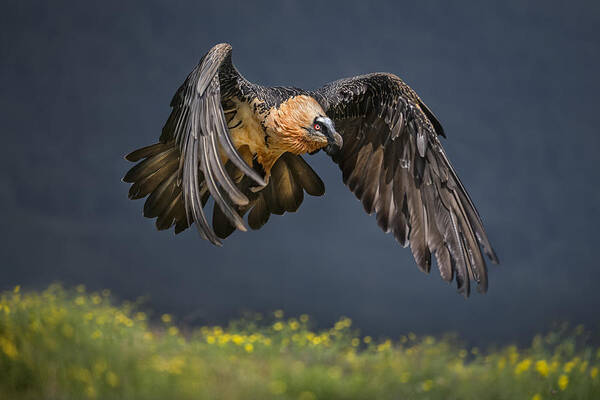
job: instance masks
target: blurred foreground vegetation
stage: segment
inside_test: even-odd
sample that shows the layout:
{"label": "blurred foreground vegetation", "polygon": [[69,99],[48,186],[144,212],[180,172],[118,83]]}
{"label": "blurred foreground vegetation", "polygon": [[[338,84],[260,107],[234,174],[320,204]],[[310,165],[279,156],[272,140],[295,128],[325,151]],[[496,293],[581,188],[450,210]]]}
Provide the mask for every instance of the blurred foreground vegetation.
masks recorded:
{"label": "blurred foreground vegetation", "polygon": [[108,291],[90,294],[81,286],[72,291],[53,286],[42,292],[21,293],[19,287],[0,296],[0,399],[300,399],[600,399],[600,350],[586,345],[582,328],[534,337],[530,348],[522,349],[512,346],[485,352],[463,348],[453,339],[416,338],[412,333],[394,342],[358,336],[349,319],[343,317],[330,329],[318,332],[310,331],[308,315],[285,319],[281,310],[268,319],[259,317],[233,323],[227,327],[205,327],[182,334],[170,315],[163,315],[150,324],[146,314],[131,304],[113,305]]}

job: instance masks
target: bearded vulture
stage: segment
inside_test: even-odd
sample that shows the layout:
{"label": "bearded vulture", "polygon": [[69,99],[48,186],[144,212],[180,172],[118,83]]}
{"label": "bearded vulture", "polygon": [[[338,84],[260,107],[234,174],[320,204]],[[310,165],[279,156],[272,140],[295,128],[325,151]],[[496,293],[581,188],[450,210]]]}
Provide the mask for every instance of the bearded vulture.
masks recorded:
{"label": "bearded vulture", "polygon": [[[172,111],[157,143],[131,152],[125,159],[136,163],[122,179],[130,183],[129,198],[136,199],[148,196],[143,207],[144,216],[155,219],[158,230],[173,228],[176,234],[195,224],[202,237],[217,246],[236,229],[247,231],[243,216],[248,212],[247,223],[253,229],[260,229],[271,215],[297,211],[305,195],[322,196],[325,190],[323,182],[301,155],[324,150],[341,169],[343,181],[362,203],[367,214],[375,213],[377,222],[383,231],[392,233],[401,246],[409,246],[419,269],[429,273],[434,253],[442,279],[450,281],[455,277],[459,292],[468,297],[471,280],[477,282],[479,291],[487,290],[487,270],[480,246],[493,263],[499,262],[473,203],[450,163],[440,143],[439,136],[445,136],[442,126],[416,93],[398,77],[389,73],[374,73],[332,82],[313,92],[291,87],[264,87],[250,82],[240,75],[231,60],[231,45],[218,43],[203,57],[175,94],[171,102]],[[210,196],[214,202],[211,228],[204,208]]]}

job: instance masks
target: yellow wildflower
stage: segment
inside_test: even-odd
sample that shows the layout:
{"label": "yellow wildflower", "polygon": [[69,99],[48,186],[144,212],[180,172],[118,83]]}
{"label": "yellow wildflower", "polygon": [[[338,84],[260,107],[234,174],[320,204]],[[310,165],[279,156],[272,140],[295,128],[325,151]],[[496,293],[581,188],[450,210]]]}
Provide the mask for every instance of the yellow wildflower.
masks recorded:
{"label": "yellow wildflower", "polygon": [[563,374],[559,377],[558,381],[558,385],[560,389],[564,391],[567,387],[569,382],[569,377]]}
{"label": "yellow wildflower", "polygon": [[534,395],[531,400],[542,400],[542,396],[538,393]]}
{"label": "yellow wildflower", "polygon": [[352,349],[346,353],[346,358],[348,362],[353,363],[356,361],[356,354],[354,349]]}
{"label": "yellow wildflower", "polygon": [[168,333],[170,336],[174,336],[178,335],[179,331],[177,327],[173,326],[172,326],[168,328]]}
{"label": "yellow wildflower", "polygon": [[357,338],[353,338],[351,342],[351,344],[354,348],[355,347],[359,346],[360,342],[361,341]]}
{"label": "yellow wildflower", "polygon": [[92,399],[97,397],[97,392],[93,385],[92,386],[91,384],[86,387],[86,394],[88,398],[92,398]]}
{"label": "yellow wildflower", "polygon": [[237,345],[239,346],[240,345],[244,342],[244,338],[240,335],[238,334],[234,334],[232,337],[232,342]]}
{"label": "yellow wildflower", "polygon": [[185,360],[181,357],[175,357],[171,359],[164,359],[166,358],[155,356],[152,361],[155,369],[160,372],[168,372],[175,375],[178,375],[182,373],[182,369],[185,365]]}
{"label": "yellow wildflower", "polygon": [[254,347],[252,343],[246,343],[244,347],[245,351],[249,353],[252,353],[254,349]]}
{"label": "yellow wildflower", "polygon": [[169,314],[163,314],[161,317],[162,322],[166,324],[172,322],[172,316]]}
{"label": "yellow wildflower", "polygon": [[282,317],[283,319],[284,314],[283,310],[279,309],[277,310],[275,310],[273,314],[274,314],[275,318],[281,319]]}
{"label": "yellow wildflower", "polygon": [[115,319],[117,323],[122,324],[128,327],[134,326],[133,325],[133,321],[123,313],[119,311],[119,312],[116,313],[115,318]]}
{"label": "yellow wildflower", "polygon": [[550,369],[546,360],[539,360],[538,362],[537,360],[535,367],[539,374],[545,377],[549,374],[550,370]]}
{"label": "yellow wildflower", "polygon": [[227,344],[230,340],[231,339],[231,335],[227,334],[224,334],[218,337],[218,341],[219,345]]}
{"label": "yellow wildflower", "polygon": [[590,371],[590,375],[592,379],[595,379],[598,375],[599,370],[598,367],[593,367]]}
{"label": "yellow wildflower", "polygon": [[14,292],[15,294],[20,292],[21,285],[20,287],[20,285],[16,285],[13,290],[13,294]]}
{"label": "yellow wildflower", "polygon": [[425,380],[427,381],[422,382],[421,387],[423,391],[427,392],[431,390],[433,386],[433,382],[431,379]]}
{"label": "yellow wildflower", "polygon": [[134,316],[135,319],[139,321],[143,321],[147,319],[147,317],[145,313],[143,312],[137,312]]}
{"label": "yellow wildflower", "polygon": [[116,387],[117,386],[119,382],[119,378],[118,377],[114,372],[110,371],[109,370],[106,374],[106,381],[108,385],[112,387]]}
{"label": "yellow wildflower", "polygon": [[284,327],[282,322],[279,321],[273,324],[273,329],[276,331],[281,331],[283,328]]}
{"label": "yellow wildflower", "polygon": [[77,286],[76,287],[76,291],[79,293],[84,293],[85,291],[85,285],[81,284]]}
{"label": "yellow wildflower", "polygon": [[524,372],[528,371],[531,365],[531,360],[529,359],[525,359],[523,360],[517,364],[514,371],[515,375],[519,375]]}
{"label": "yellow wildflower", "polygon": [[299,323],[294,319],[293,319],[289,321],[289,326],[291,330],[297,330],[299,327]]}
{"label": "yellow wildflower", "polygon": [[381,343],[377,346],[377,350],[378,352],[382,352],[390,348],[391,346],[391,342],[388,338],[385,342]]}
{"label": "yellow wildflower", "polygon": [[499,359],[497,363],[497,366],[499,370],[503,370],[506,365],[506,359],[503,357]]}
{"label": "yellow wildflower", "polygon": [[301,314],[299,318],[302,323],[304,323],[308,322],[309,318],[310,317],[306,314]]}
{"label": "yellow wildflower", "polygon": [[371,343],[372,339],[371,336],[366,336],[363,338],[363,342],[366,344],[367,344]]}
{"label": "yellow wildflower", "polygon": [[570,373],[573,368],[574,368],[576,364],[574,360],[567,362],[564,367],[564,371],[567,373]]}
{"label": "yellow wildflower", "polygon": [[4,337],[0,337],[0,349],[10,358],[14,359],[17,357],[18,353],[17,349],[13,342],[8,339]]}
{"label": "yellow wildflower", "polygon": [[108,366],[108,365],[106,361],[107,360],[101,359],[94,363],[93,370],[93,371],[96,375],[100,375],[105,371],[107,370]]}
{"label": "yellow wildflower", "polygon": [[346,326],[344,322],[345,321],[339,320],[341,321],[336,322],[334,326],[334,329],[338,331],[342,330],[347,327]]}

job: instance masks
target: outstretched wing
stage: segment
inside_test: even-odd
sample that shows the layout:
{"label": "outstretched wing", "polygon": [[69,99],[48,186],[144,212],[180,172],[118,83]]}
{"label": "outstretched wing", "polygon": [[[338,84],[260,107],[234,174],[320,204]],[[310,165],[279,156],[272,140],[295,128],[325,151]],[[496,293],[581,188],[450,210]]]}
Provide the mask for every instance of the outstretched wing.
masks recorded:
{"label": "outstretched wing", "polygon": [[441,125],[412,89],[395,75],[378,73],[341,80],[328,84],[314,93],[315,98],[319,101],[343,138],[343,148],[333,158],[342,170],[344,182],[361,201],[368,214],[375,212],[379,226],[386,232],[392,232],[403,247],[409,244],[417,264],[424,272],[429,272],[431,265],[431,252],[435,255],[442,278],[450,282],[455,275],[459,291],[467,297],[470,291],[470,280],[476,281],[481,292],[487,291],[487,270],[479,244],[494,264],[499,262],[485,233],[481,219],[470,198],[451,165],[437,136],[444,136]]}
{"label": "outstretched wing", "polygon": [[[242,159],[232,142],[221,102],[234,95],[239,90],[239,86],[243,80],[231,64],[231,46],[227,44],[219,44],[211,49],[189,75],[183,84],[176,93],[171,103],[172,113],[164,127],[160,140],[164,143],[174,139],[181,154],[179,165],[181,184],[186,213],[189,222],[195,222],[201,235],[215,244],[221,243],[208,224],[203,208],[202,200],[207,190],[214,199],[215,203],[231,223],[240,230],[246,230],[243,220],[232,205],[245,206],[250,201],[237,187],[226,171],[219,150],[223,149],[228,159],[243,173],[262,186],[266,185],[261,176]],[[227,90],[222,90],[223,85]]]}
{"label": "outstretched wing", "polygon": [[[255,121],[268,110],[289,98],[306,92],[292,88],[266,88],[250,83],[239,74],[231,62],[231,47],[227,44],[221,44],[212,48],[194,69],[176,93],[171,103],[172,111],[162,131],[160,142],[131,152],[124,158],[137,164],[126,173],[123,180],[132,184],[128,193],[131,199],[139,199],[148,196],[143,209],[145,217],[156,218],[156,226],[160,231],[175,226],[175,233],[181,232],[194,223],[203,237],[218,245],[236,229],[246,230],[243,217],[248,212],[248,224],[253,229],[258,229],[266,223],[270,215],[296,211],[303,200],[304,192],[318,197],[324,193],[324,186],[320,178],[300,156],[285,152],[271,168],[269,184],[265,185],[262,175],[265,169],[249,146],[264,141],[264,128]],[[211,196],[214,200],[212,229],[208,222],[205,206]]]}

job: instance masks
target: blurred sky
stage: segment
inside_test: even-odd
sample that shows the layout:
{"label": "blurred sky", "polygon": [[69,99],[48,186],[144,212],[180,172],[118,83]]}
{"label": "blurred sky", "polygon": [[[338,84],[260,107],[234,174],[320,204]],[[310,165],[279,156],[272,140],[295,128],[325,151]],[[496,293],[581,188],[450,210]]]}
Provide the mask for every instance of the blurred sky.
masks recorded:
{"label": "blurred sky", "polygon": [[[600,147],[598,100],[600,52],[600,2],[511,1],[495,2],[455,2],[279,1],[268,4],[245,1],[177,2],[63,2],[4,1],[0,17],[0,121],[3,153],[0,159],[0,258],[0,290],[20,283],[27,288],[43,288],[52,282],[83,283],[92,289],[110,288],[121,300],[146,296],[148,307],[159,312],[171,312],[190,324],[222,323],[246,310],[265,312],[282,307],[288,314],[309,313],[323,326],[343,315],[351,317],[364,334],[393,337],[411,331],[421,334],[454,331],[473,343],[517,341],[551,327],[553,321],[568,321],[598,328],[600,266],[596,258],[600,197],[598,164]],[[466,301],[434,271],[428,276],[418,271],[410,253],[384,234],[342,183],[340,170],[323,154],[306,158],[325,180],[327,194],[321,198],[307,198],[297,213],[273,217],[261,231],[235,234],[220,248],[212,247],[191,229],[180,235],[154,230],[154,221],[141,217],[142,200],[127,200],[128,185],[119,180],[131,165],[122,158],[128,151],[155,142],[168,115],[171,96],[202,55],[216,43],[231,42],[234,62],[247,79],[265,85],[288,85],[311,89],[335,79],[376,71],[394,72],[412,86],[439,117],[449,137],[442,143],[479,210],[502,264],[490,267],[490,291],[485,295],[474,294]]]}

